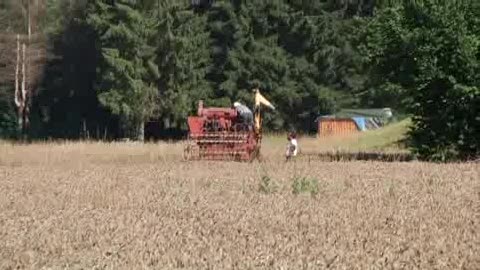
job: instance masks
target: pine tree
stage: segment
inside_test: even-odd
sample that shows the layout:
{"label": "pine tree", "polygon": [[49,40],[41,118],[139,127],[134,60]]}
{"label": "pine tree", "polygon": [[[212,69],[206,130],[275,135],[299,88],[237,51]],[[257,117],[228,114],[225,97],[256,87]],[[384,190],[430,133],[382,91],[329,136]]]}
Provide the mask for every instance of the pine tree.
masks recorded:
{"label": "pine tree", "polygon": [[[284,50],[278,46],[278,35],[274,33],[277,29],[277,22],[273,20],[267,20],[268,14],[263,13],[270,8],[276,7],[263,2],[254,4],[250,2],[245,3],[244,2],[222,3],[210,14],[210,30],[214,39],[213,46],[215,65],[209,77],[213,79],[216,87],[215,96],[225,105],[236,100],[251,105],[253,100],[251,90],[258,87],[271,100],[280,100],[285,97],[275,96],[282,91],[282,87],[288,86],[288,59]],[[265,125],[279,128],[283,126],[282,115],[265,115]]]}
{"label": "pine tree", "polygon": [[195,112],[200,99],[208,100],[211,95],[211,87],[206,79],[206,75],[211,65],[211,59],[209,43],[209,34],[206,30],[206,16],[202,13],[197,13],[188,6],[175,1],[165,1],[160,8],[160,21],[158,37],[157,62],[159,69],[159,79],[158,83],[159,95],[159,112],[164,128],[186,128],[186,117]]}
{"label": "pine tree", "polygon": [[98,39],[98,45],[101,49],[102,61],[100,65],[96,88],[100,102],[114,114],[119,116],[122,123],[124,135],[132,139],[143,140],[144,136],[143,132],[144,122],[153,116],[157,107],[157,90],[155,86],[155,81],[158,71],[154,63],[155,49],[152,45],[156,32],[156,23],[150,14],[140,12],[140,7],[130,1],[116,1],[111,5],[109,1],[101,0],[91,4],[87,21],[89,25],[95,29]]}

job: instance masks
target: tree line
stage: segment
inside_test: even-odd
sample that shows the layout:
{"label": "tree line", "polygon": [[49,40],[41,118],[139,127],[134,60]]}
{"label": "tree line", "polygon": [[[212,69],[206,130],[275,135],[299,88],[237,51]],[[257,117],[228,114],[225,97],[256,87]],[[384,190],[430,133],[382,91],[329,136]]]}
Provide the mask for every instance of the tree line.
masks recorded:
{"label": "tree line", "polygon": [[[0,68],[0,136],[6,137],[53,138],[77,138],[112,139],[122,137],[144,139],[145,133],[162,135],[186,131],[186,117],[195,113],[198,100],[203,99],[207,106],[230,106],[236,100],[251,105],[251,89],[257,87],[277,106],[278,112],[265,114],[264,128],[277,131],[294,129],[306,133],[316,131],[316,117],[347,107],[391,107],[398,113],[412,115],[413,125],[409,138],[414,151],[422,157],[435,159],[458,158],[466,159],[479,155],[479,128],[480,36],[480,6],[476,1],[450,1],[296,0],[272,0],[258,1],[236,0],[96,0],[5,0],[0,5]],[[25,105],[17,103],[24,95]]]}

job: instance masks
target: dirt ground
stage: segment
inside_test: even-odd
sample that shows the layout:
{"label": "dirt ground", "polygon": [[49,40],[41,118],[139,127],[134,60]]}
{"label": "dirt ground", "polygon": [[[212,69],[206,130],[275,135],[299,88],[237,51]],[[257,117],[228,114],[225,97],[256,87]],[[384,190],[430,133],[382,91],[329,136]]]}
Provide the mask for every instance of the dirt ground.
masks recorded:
{"label": "dirt ground", "polygon": [[[182,162],[178,154],[178,146],[159,146],[147,149],[133,145],[121,147],[94,145],[48,146],[12,146],[2,145],[0,152],[0,269],[480,269],[480,169],[478,164],[450,164],[358,162],[332,163],[299,160],[287,163],[273,159],[262,163],[204,162]],[[296,189],[295,182],[303,178],[314,184],[315,188]]]}

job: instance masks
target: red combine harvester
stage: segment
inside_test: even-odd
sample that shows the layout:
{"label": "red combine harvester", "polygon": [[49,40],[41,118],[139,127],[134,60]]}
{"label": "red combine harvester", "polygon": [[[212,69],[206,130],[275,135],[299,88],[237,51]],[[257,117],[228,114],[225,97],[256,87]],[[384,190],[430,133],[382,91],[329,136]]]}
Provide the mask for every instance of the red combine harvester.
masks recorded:
{"label": "red combine harvester", "polygon": [[203,107],[203,101],[199,102],[197,116],[192,116],[188,117],[188,121],[189,131],[187,144],[184,149],[184,160],[222,160],[251,161],[257,157],[260,151],[261,137],[261,125],[260,104],[263,104],[273,109],[275,109],[260,93],[256,88],[255,91],[255,108],[253,113],[246,107],[240,104],[233,108]]}

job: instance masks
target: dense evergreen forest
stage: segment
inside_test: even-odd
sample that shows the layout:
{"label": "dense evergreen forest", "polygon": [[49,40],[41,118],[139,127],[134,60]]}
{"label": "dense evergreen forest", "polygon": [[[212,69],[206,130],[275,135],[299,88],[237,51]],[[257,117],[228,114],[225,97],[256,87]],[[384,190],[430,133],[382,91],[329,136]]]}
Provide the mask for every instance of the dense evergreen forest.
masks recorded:
{"label": "dense evergreen forest", "polygon": [[415,152],[421,157],[437,159],[471,158],[479,155],[480,121],[480,1],[385,0],[92,0],[1,0],[0,5],[0,136],[6,138],[69,138],[112,139],[126,137],[141,139],[152,134],[167,136],[185,131],[187,115],[195,113],[198,99],[203,99],[207,106],[230,106],[236,100],[252,105],[252,88],[259,87],[264,95],[277,106],[278,112],[265,114],[265,129],[277,131],[295,129],[305,133],[316,131],[315,119],[320,115],[333,113],[340,108],[390,107],[398,114],[410,115],[414,124],[409,138]]}

